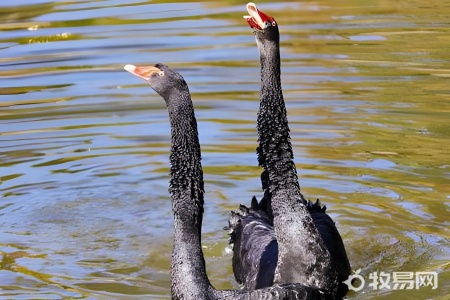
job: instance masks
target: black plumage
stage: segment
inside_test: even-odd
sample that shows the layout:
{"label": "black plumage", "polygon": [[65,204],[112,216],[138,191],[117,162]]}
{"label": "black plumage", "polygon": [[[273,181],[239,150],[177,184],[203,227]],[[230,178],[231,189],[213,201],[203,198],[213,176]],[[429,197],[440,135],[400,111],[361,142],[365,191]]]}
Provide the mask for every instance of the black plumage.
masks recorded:
{"label": "black plumage", "polygon": [[[251,300],[262,299],[332,299],[332,295],[325,291],[300,283],[271,284],[265,288],[248,290],[216,290],[210,283],[206,273],[205,262],[201,246],[201,230],[203,214],[204,194],[204,187],[200,146],[198,136],[197,124],[189,90],[185,81],[181,75],[161,63],[154,66],[140,67],[130,65],[124,66],[127,71],[147,81],[154,90],[165,99],[168,110],[171,127],[170,182],[170,189],[174,219],[174,237],[171,267],[172,286],[171,291],[173,299],[201,300],[206,299],[247,299]],[[263,252],[260,257],[266,257]]]}
{"label": "black plumage", "polygon": [[[342,298],[347,293],[347,286],[341,283],[350,275],[350,266],[343,243],[334,223],[319,202],[314,203],[307,201],[301,192],[294,162],[286,110],[281,86],[280,67],[279,34],[278,25],[274,19],[258,10],[253,3],[248,3],[247,8],[250,15],[246,19],[254,31],[260,56],[261,72],[261,85],[260,106],[257,119],[258,139],[259,144],[257,151],[259,165],[264,169],[261,178],[264,196],[260,202],[256,204],[254,199],[250,208],[243,207],[232,215],[229,224],[231,241],[239,241],[233,244],[233,268],[236,280],[247,289],[269,286],[274,283],[298,282],[309,285],[328,291],[338,298]],[[267,259],[265,253],[275,256]],[[252,230],[256,223],[258,230]]]}

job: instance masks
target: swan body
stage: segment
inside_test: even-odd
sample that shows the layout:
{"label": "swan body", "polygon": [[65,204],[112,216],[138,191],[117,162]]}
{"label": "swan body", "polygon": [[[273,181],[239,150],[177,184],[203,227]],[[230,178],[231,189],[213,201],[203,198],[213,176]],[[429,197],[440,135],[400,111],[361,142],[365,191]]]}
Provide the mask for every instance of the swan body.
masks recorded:
{"label": "swan body", "polygon": [[[347,292],[347,286],[341,283],[350,276],[350,266],[342,239],[333,221],[325,212],[326,208],[318,201],[314,203],[307,201],[301,192],[294,162],[286,109],[283,97],[280,74],[279,29],[275,19],[262,12],[252,3],[247,3],[248,16],[244,17],[254,32],[260,56],[261,72],[261,92],[257,123],[259,145],[257,149],[258,161],[263,170],[261,177],[264,196],[259,203],[253,198],[250,208],[243,206],[233,214],[229,222],[230,236],[233,243],[233,268],[236,280],[244,285],[245,290],[269,286],[274,283],[298,282],[330,292],[335,298],[342,298]],[[258,230],[253,229],[256,223]]]}
{"label": "swan body", "polygon": [[191,98],[188,87],[183,77],[177,72],[162,64],[157,64],[152,66],[142,66],[126,65],[125,70],[138,77],[143,79],[164,99],[167,106],[171,126],[170,183],[169,190],[171,194],[174,223],[174,236],[171,267],[171,276],[172,282],[171,293],[173,299],[199,300],[234,299],[240,300],[279,299],[296,299],[303,300],[326,299],[334,299],[328,291],[319,289],[303,283],[279,283],[271,284],[259,289],[217,290],[211,284],[207,276],[205,262],[201,245],[201,230],[204,207],[204,188],[203,173],[201,163],[201,151],[198,136],[197,124]]}

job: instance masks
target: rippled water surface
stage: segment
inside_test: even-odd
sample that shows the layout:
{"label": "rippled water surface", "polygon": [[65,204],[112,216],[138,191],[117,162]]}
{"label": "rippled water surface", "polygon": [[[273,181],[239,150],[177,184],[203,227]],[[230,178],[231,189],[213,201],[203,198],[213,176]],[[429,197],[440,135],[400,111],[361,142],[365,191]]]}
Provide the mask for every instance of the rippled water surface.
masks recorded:
{"label": "rippled water surface", "polygon": [[[172,235],[172,216],[168,185],[169,123],[164,101],[142,81],[122,70],[125,64],[165,63],[182,73],[191,88],[199,127],[207,194],[202,237],[209,275],[216,288],[235,288],[225,230],[229,211],[261,194],[255,151],[256,139],[255,123],[259,97],[259,59],[253,35],[243,19],[246,3],[237,1],[205,2],[135,1],[24,1],[2,0],[0,6],[0,248],[0,299],[170,299],[170,263]],[[337,1],[325,0],[301,2],[260,2],[260,8],[274,16],[280,25],[283,85],[297,166],[303,192],[310,199],[320,198],[336,222],[345,242],[352,266],[367,280],[362,291],[349,293],[349,299],[450,299],[449,245],[450,207],[450,1]],[[438,288],[425,287],[411,290],[378,290],[368,285],[372,272],[438,272]]]}

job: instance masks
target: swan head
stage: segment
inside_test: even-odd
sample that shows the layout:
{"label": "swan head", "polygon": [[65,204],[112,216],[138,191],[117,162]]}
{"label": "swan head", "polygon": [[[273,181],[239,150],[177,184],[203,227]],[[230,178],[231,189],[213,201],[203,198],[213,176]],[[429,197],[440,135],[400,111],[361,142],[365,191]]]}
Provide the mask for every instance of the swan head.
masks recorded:
{"label": "swan head", "polygon": [[246,7],[249,15],[243,17],[254,31],[256,35],[266,36],[268,38],[278,32],[278,25],[274,18],[260,11],[254,3],[249,2]]}
{"label": "swan head", "polygon": [[147,66],[138,66],[127,64],[124,69],[134,75],[146,81],[152,88],[154,90],[167,101],[173,97],[170,97],[178,92],[189,90],[184,79],[180,74],[166,66],[162,64],[158,64]]}

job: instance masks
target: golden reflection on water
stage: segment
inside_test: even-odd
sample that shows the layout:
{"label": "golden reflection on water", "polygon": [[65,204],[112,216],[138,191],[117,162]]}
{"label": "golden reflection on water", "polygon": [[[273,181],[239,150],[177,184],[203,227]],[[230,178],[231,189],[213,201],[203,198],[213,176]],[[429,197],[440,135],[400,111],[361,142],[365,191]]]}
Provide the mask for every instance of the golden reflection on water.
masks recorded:
{"label": "golden reflection on water", "polygon": [[[246,7],[237,1],[215,2],[171,3],[166,1],[97,3],[47,3],[21,5],[6,0],[2,5],[0,74],[3,84],[0,88],[0,225],[1,231],[0,295],[11,298],[27,297],[89,299],[169,298],[172,218],[168,191],[169,127],[164,103],[150,88],[123,73],[122,66],[128,63],[166,63],[180,71],[189,83],[198,119],[207,193],[203,241],[209,277],[217,288],[238,288],[233,280],[226,232],[221,228],[226,224],[229,211],[261,194],[255,153],[256,141],[255,121],[259,94],[259,69],[257,53],[251,31],[242,19]],[[303,192],[310,199],[320,198],[336,222],[346,244],[352,267],[368,279],[370,272],[435,271],[439,273],[439,289],[376,291],[367,286],[360,293],[349,292],[349,299],[446,299],[450,286],[448,229],[449,169],[450,55],[448,51],[447,1],[400,1],[325,1],[261,3],[261,8],[275,17],[281,28],[283,88],[287,105],[297,167]]]}

